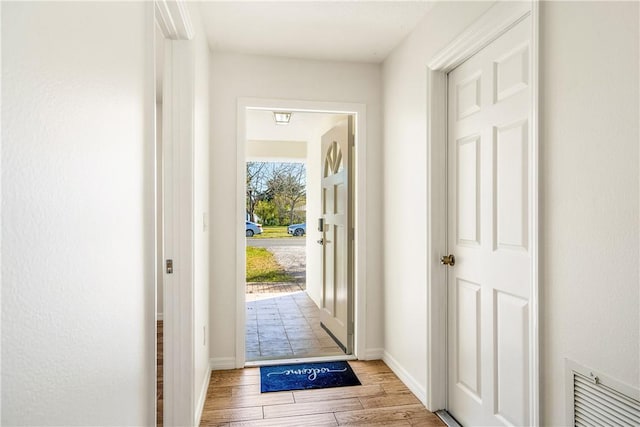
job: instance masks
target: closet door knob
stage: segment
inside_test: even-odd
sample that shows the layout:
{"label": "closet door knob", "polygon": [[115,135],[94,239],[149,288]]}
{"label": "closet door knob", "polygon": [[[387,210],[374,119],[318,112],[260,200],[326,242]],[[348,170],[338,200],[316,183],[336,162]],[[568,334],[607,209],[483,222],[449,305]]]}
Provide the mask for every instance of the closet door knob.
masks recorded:
{"label": "closet door knob", "polygon": [[454,255],[450,254],[448,255],[442,256],[440,260],[441,264],[444,265],[454,266],[455,264],[455,259]]}

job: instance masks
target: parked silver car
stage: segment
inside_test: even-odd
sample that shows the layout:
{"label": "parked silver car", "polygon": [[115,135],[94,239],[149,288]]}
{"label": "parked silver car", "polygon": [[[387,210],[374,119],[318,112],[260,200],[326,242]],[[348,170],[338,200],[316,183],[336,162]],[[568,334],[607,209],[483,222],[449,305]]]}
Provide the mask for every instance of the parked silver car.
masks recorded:
{"label": "parked silver car", "polygon": [[288,234],[295,236],[302,236],[306,234],[306,223],[301,223],[303,224],[293,224],[289,226],[287,230]]}
{"label": "parked silver car", "polygon": [[262,225],[250,221],[246,221],[246,237],[252,237],[257,234],[261,234],[263,232]]}

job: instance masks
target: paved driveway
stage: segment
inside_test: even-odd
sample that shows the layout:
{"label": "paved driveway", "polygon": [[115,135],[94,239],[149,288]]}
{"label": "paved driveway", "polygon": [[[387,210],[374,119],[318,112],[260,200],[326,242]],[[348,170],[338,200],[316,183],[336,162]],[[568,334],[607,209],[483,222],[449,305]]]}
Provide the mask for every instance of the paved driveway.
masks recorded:
{"label": "paved driveway", "polygon": [[306,237],[290,237],[288,238],[269,238],[265,239],[257,238],[246,238],[246,242],[247,246],[270,248],[280,246],[285,246],[304,247],[306,244]]}
{"label": "paved driveway", "polygon": [[278,245],[267,248],[267,249],[274,254],[276,260],[285,270],[288,273],[294,277],[297,283],[306,283],[306,246],[276,246]]}
{"label": "paved driveway", "polygon": [[259,239],[247,238],[247,246],[261,247],[266,249],[273,253],[277,262],[284,268],[286,272],[292,275],[295,279],[296,283],[304,284],[306,281],[306,238],[292,237],[290,238],[266,239]]}

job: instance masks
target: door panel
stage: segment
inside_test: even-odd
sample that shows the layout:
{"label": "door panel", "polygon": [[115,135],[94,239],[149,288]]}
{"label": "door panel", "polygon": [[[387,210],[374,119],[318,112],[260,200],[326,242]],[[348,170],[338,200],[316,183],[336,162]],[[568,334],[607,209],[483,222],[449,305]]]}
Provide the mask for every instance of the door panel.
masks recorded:
{"label": "door panel", "polygon": [[322,209],[324,220],[323,239],[323,275],[320,319],[323,325],[349,354],[352,350],[352,333],[350,325],[353,318],[352,301],[352,283],[349,264],[351,245],[349,238],[349,231],[351,227],[350,198],[350,151],[353,135],[353,121],[351,117],[333,128],[322,137],[323,168],[322,183]]}
{"label": "door panel", "polygon": [[475,135],[457,141],[456,153],[457,173],[456,179],[457,183],[457,203],[459,207],[457,211],[457,241],[461,244],[465,244],[480,245],[480,206],[479,187],[480,179],[479,175],[480,171],[480,135]]}
{"label": "door panel", "polygon": [[495,249],[527,250],[528,218],[528,157],[527,153],[528,141],[528,120],[522,120],[503,127],[496,127],[494,139],[495,171],[494,177],[495,189],[495,239],[496,245]]}
{"label": "door panel", "polygon": [[527,419],[528,391],[527,382],[528,348],[528,301],[499,291],[494,291],[495,323],[495,352],[494,383],[496,400],[494,404],[494,411],[497,416],[504,418],[506,424],[517,425],[527,425]]}
{"label": "door panel", "polygon": [[450,73],[448,84],[448,245],[457,262],[448,270],[448,409],[462,425],[525,425],[529,419],[529,339],[530,257],[529,248],[531,176],[529,149],[531,94],[529,82],[529,38],[530,18],[526,18]]}
{"label": "door panel", "polygon": [[457,331],[456,337],[457,341],[456,346],[458,350],[456,363],[457,367],[456,378],[456,384],[465,388],[468,393],[480,400],[481,396],[481,367],[482,361],[480,349],[481,338],[480,333],[481,320],[480,315],[480,285],[464,280],[457,280],[455,311],[457,315],[456,323]]}

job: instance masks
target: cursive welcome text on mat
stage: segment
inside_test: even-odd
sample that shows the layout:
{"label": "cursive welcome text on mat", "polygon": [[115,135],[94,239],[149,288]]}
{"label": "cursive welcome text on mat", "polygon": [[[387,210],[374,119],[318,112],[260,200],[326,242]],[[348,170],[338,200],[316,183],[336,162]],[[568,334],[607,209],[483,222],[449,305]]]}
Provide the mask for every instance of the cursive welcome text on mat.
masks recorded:
{"label": "cursive welcome text on mat", "polygon": [[311,381],[315,381],[319,374],[330,373],[342,372],[346,372],[348,368],[334,370],[324,367],[320,368],[312,368],[290,369],[279,372],[272,372],[267,374],[268,378],[272,375],[307,375],[307,379]]}

